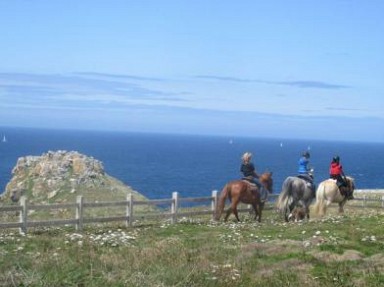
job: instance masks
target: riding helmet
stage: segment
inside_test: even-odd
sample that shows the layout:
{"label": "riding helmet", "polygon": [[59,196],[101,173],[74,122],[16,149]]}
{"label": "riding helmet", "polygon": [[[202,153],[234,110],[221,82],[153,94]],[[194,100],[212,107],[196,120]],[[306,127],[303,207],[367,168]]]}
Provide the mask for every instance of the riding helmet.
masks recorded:
{"label": "riding helmet", "polygon": [[339,162],[340,159],[339,156],[334,156],[333,158],[333,162]]}
{"label": "riding helmet", "polygon": [[310,158],[310,153],[308,151],[304,151],[302,155],[303,156],[307,158]]}

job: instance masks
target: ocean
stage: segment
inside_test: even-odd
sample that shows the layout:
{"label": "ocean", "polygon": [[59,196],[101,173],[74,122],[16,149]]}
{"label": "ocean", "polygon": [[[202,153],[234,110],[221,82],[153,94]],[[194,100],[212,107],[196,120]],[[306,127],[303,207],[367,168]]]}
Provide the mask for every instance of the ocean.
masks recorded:
{"label": "ocean", "polygon": [[17,128],[3,128],[0,131],[1,140],[5,135],[6,141],[0,143],[0,193],[4,191],[6,185],[12,176],[11,172],[19,157],[30,155],[38,156],[49,151],[63,150],[76,151],[95,158],[103,162],[106,173],[117,178],[150,199],[170,198],[172,192],[177,191],[184,197],[192,197],[209,196],[213,190],[221,190],[225,183],[241,177],[239,170],[242,154],[247,151],[253,152],[253,161],[258,172],[272,171],[274,180],[274,193],[279,193],[283,181],[287,176],[296,175],[297,163],[302,151],[309,150],[311,155],[310,164],[315,169],[315,180],[317,184],[328,177],[329,163],[334,155],[339,155],[346,174],[355,178],[356,189],[384,189],[384,143],[338,142],[326,141],[258,138],[152,134],[113,132],[52,130]]}

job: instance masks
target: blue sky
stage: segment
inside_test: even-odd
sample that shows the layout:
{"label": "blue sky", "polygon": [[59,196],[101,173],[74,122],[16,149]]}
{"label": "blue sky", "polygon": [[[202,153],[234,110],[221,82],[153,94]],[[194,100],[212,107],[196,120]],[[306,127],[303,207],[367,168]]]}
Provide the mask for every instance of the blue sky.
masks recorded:
{"label": "blue sky", "polygon": [[0,126],[131,131],[226,135],[230,137],[243,136],[256,136],[280,138],[298,138],[384,142],[384,17],[384,1],[336,0],[313,1],[201,0],[188,1],[178,0],[102,0],[1,0],[0,6]]}

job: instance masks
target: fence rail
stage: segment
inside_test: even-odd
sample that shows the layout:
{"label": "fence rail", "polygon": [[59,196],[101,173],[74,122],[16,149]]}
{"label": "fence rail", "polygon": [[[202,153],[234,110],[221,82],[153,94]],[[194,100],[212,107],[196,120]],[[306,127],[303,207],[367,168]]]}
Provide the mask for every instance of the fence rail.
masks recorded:
{"label": "fence rail", "polygon": [[[170,211],[164,211],[160,213],[140,215],[140,219],[161,218],[169,218],[172,223],[176,223],[178,218],[182,217],[202,215],[210,215],[215,217],[218,199],[218,191],[213,191],[211,196],[194,198],[190,197],[184,198],[180,197],[178,192],[172,193],[172,199],[161,199],[144,201],[134,200],[132,194],[128,194],[126,200],[122,201],[90,202],[86,202],[82,196],[78,196],[75,203],[52,204],[48,205],[34,204],[29,204],[26,197],[21,198],[18,206],[4,206],[0,207],[0,212],[19,212],[19,222],[0,222],[0,228],[19,228],[20,232],[26,234],[29,227],[43,227],[63,225],[74,225],[77,231],[82,231],[84,223],[103,223],[117,221],[125,222],[126,226],[132,226],[135,219],[134,207],[144,205],[151,206],[170,204]],[[39,220],[32,220],[28,217],[30,211],[43,210],[65,209],[66,208],[75,208],[75,218],[65,219]],[[117,207],[119,206],[125,207],[125,214],[117,216],[95,217],[84,217],[84,211],[89,208],[112,207]],[[367,202],[381,202],[381,207],[384,208],[384,196],[373,198],[364,194],[363,197],[356,197],[355,201],[361,201],[361,205],[350,205],[356,207],[367,207]],[[192,211],[180,210],[182,204],[187,202],[192,203],[201,203],[206,202],[210,206],[210,210],[194,210]],[[249,205],[248,208],[239,208],[239,212],[246,212],[251,210]],[[268,204],[264,209],[272,209],[274,205]],[[279,195],[270,195],[271,202]]]}

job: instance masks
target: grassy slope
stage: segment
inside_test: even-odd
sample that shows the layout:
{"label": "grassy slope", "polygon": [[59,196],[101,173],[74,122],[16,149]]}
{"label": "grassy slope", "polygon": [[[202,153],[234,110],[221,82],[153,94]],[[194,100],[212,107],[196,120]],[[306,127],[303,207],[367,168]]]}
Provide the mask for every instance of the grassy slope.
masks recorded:
{"label": "grassy slope", "polygon": [[336,216],[333,209],[325,219],[314,219],[308,222],[286,224],[272,211],[265,211],[262,224],[255,223],[246,215],[242,215],[244,223],[222,223],[211,222],[207,217],[192,221],[184,220],[173,226],[166,221],[139,223],[131,229],[115,225],[100,225],[88,226],[82,234],[78,234],[71,228],[51,228],[47,230],[36,230],[24,236],[2,230],[0,237],[0,286],[202,286],[381,286],[384,282],[384,233],[384,214],[382,209],[361,209],[353,212],[347,207],[346,216]]}

